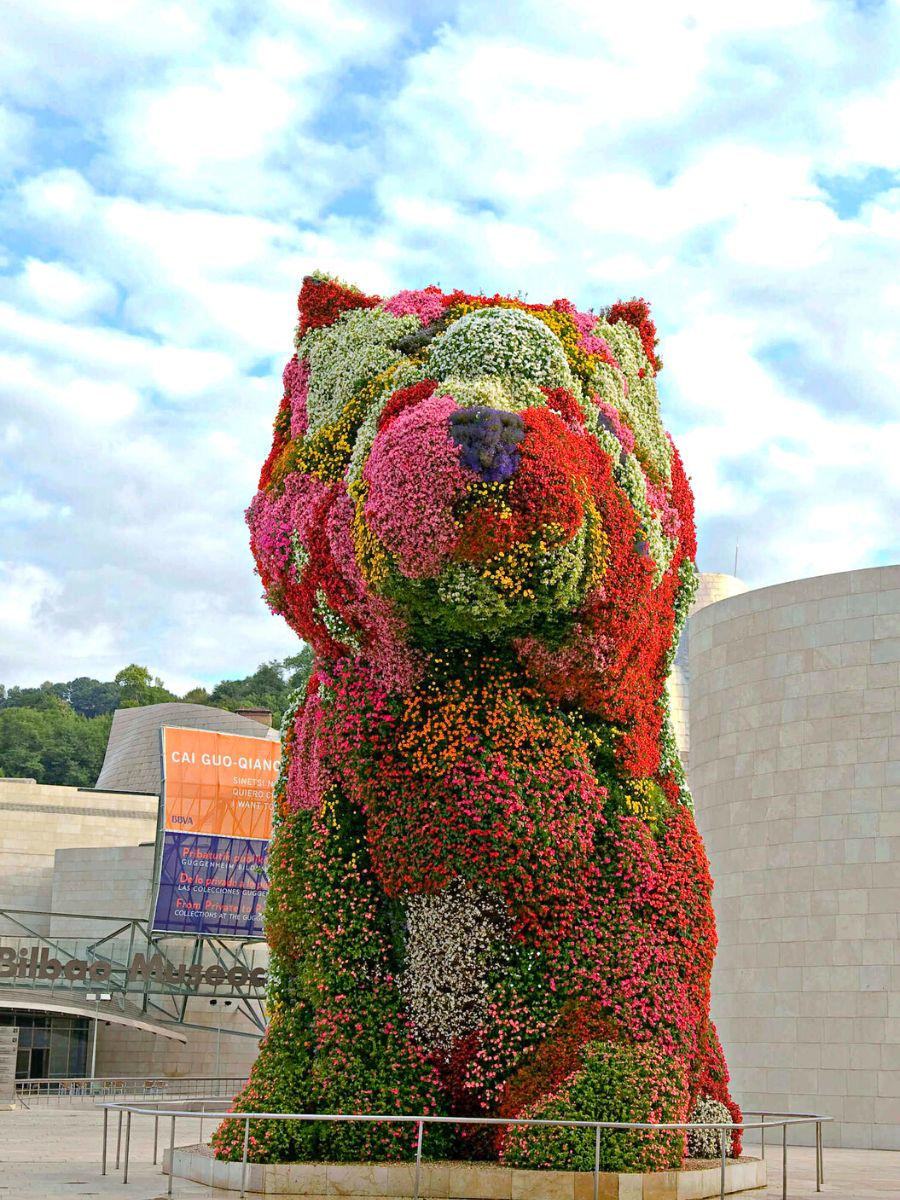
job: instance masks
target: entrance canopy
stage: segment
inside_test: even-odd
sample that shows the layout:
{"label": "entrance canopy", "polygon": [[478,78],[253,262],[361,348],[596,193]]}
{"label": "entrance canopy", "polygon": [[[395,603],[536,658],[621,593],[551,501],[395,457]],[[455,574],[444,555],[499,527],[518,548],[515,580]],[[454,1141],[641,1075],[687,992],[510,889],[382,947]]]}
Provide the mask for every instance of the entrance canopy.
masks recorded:
{"label": "entrance canopy", "polygon": [[77,1016],[133,1028],[185,1044],[188,1038],[174,1026],[149,1019],[146,1013],[118,996],[113,1001],[90,1002],[80,999],[78,993],[68,993],[64,997],[45,993],[33,988],[24,989],[4,988],[0,992],[0,1009],[6,1010],[11,1009]]}

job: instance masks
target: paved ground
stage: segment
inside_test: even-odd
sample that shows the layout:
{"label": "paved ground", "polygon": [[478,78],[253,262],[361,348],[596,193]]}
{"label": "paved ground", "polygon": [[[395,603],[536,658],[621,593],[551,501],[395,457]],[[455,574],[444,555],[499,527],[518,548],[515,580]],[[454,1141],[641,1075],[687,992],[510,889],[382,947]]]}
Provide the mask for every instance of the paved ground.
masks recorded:
{"label": "paved ground", "polygon": [[[114,1170],[115,1148],[115,1121],[110,1121],[110,1175],[100,1176],[102,1117],[98,1112],[81,1109],[44,1108],[31,1111],[0,1112],[0,1200],[64,1200],[68,1197],[113,1197],[124,1200],[166,1200],[167,1179],[151,1164],[153,1149],[153,1123],[151,1118],[133,1117],[130,1179],[126,1186]],[[900,1153],[883,1151],[825,1150],[826,1183],[822,1200],[878,1200],[900,1196]],[[789,1200],[806,1200],[816,1195],[813,1153],[807,1148],[789,1148]],[[236,1194],[177,1180],[173,1191],[177,1200],[199,1197],[215,1197],[234,1200]],[[781,1197],[780,1147],[769,1165],[773,1183],[763,1192],[746,1193],[747,1197]],[[191,1145],[200,1139],[199,1122],[181,1119],[178,1124],[178,1143]],[[161,1121],[160,1142],[167,1135]]]}

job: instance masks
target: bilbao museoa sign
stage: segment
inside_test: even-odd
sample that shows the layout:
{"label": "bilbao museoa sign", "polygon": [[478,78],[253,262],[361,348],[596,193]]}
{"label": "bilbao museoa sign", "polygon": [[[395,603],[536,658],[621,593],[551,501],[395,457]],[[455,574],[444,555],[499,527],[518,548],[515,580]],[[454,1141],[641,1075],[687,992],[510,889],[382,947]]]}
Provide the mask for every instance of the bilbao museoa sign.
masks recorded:
{"label": "bilbao museoa sign", "polygon": [[[202,986],[215,987],[226,985],[237,988],[265,989],[268,972],[263,967],[252,968],[238,964],[226,969],[217,963],[206,966],[169,963],[161,954],[148,955],[137,953],[132,956],[125,973],[126,985],[156,984],[194,988]],[[0,982],[9,984],[21,980],[40,982],[100,983],[110,980],[114,969],[108,961],[72,958],[64,962],[52,956],[50,948],[35,946],[25,949],[0,946]],[[121,968],[115,968],[118,975]]]}

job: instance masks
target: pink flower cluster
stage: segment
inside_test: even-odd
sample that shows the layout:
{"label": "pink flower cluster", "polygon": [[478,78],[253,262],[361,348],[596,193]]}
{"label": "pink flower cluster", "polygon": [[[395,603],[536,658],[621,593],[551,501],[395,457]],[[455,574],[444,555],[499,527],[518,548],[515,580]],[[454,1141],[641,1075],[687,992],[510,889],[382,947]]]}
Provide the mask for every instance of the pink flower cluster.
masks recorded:
{"label": "pink flower cluster", "polygon": [[599,395],[594,395],[593,401],[603,418],[602,422],[614,435],[619,441],[625,453],[633,453],[635,445],[635,435],[629,426],[623,421],[619,410],[607,402],[601,399]]}
{"label": "pink flower cluster", "polygon": [[416,315],[424,326],[431,323],[444,313],[444,302],[440,293],[426,289],[427,290],[402,290],[383,304],[384,311],[394,316]]}
{"label": "pink flower cluster", "polygon": [[290,399],[291,413],[290,436],[294,438],[305,435],[308,427],[307,403],[310,371],[309,360],[305,358],[299,362],[295,356],[285,366],[283,374],[283,382],[286,396]]}
{"label": "pink flower cluster", "polygon": [[401,413],[376,439],[363,473],[370,489],[365,508],[365,519],[394,558],[401,573],[410,579],[437,577],[457,543],[458,529],[452,513],[453,504],[465,495],[471,475],[461,466],[459,448],[449,433],[449,417],[457,408],[452,396],[434,396]]}

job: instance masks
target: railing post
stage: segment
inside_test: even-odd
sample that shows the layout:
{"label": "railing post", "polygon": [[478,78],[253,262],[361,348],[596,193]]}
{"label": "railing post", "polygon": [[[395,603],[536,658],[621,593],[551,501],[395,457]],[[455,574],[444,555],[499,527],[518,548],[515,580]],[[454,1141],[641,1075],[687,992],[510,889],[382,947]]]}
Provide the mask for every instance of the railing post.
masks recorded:
{"label": "railing post", "polygon": [[104,1107],[103,1130],[102,1164],[101,1175],[106,1175],[107,1169],[108,1124],[108,1120],[109,1112],[108,1108]]}
{"label": "railing post", "polygon": [[131,1110],[127,1111],[126,1124],[125,1146],[124,1157],[123,1184],[127,1184],[128,1180],[129,1153],[130,1151],[130,1137],[132,1114]]}
{"label": "railing post", "polygon": [[726,1132],[723,1127],[720,1131],[720,1151],[721,1155],[720,1178],[720,1200],[724,1200],[726,1184]]}
{"label": "railing post", "polygon": [[766,1128],[765,1123],[766,1119],[766,1115],[764,1112],[761,1116],[761,1127],[760,1131],[761,1135],[761,1158],[765,1161],[765,1134]]}
{"label": "railing post", "polygon": [[822,1125],[821,1121],[816,1121],[816,1189],[818,1193],[822,1190],[823,1176],[822,1130]]}
{"label": "railing post", "polygon": [[117,1135],[116,1154],[115,1169],[118,1170],[120,1166],[121,1134],[122,1136],[122,1120],[123,1114],[121,1109],[118,1109],[118,1116]]}
{"label": "railing post", "polygon": [[787,1122],[785,1120],[782,1126],[783,1133],[782,1140],[782,1173],[783,1177],[782,1182],[782,1200],[787,1200]]}
{"label": "railing post", "polygon": [[244,1138],[242,1160],[241,1183],[240,1198],[244,1200],[246,1192],[246,1180],[248,1160],[250,1116],[245,1118]]}
{"label": "railing post", "polygon": [[167,1194],[171,1196],[173,1193],[174,1167],[175,1137],[175,1126],[176,1118],[173,1113],[171,1120],[170,1147],[169,1182],[168,1183]]}
{"label": "railing post", "polygon": [[415,1179],[414,1200],[419,1200],[420,1193],[422,1149],[423,1141],[424,1122],[420,1119],[417,1123],[417,1145],[416,1156]]}
{"label": "railing post", "polygon": [[158,1137],[159,1117],[158,1110],[154,1118],[154,1140],[153,1161],[153,1165],[157,1165],[158,1155]]}
{"label": "railing post", "polygon": [[601,1150],[601,1125],[597,1123],[595,1133],[594,1175],[594,1200],[599,1200],[599,1181]]}

